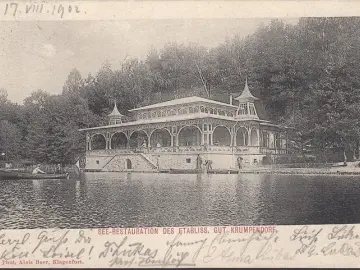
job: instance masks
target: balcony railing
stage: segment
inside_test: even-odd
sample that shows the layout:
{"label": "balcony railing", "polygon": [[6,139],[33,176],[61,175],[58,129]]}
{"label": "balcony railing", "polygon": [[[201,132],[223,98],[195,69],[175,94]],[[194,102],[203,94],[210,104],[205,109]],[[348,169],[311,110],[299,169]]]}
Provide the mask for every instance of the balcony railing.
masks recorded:
{"label": "balcony railing", "polygon": [[109,149],[93,150],[87,151],[88,155],[110,155],[138,153],[173,153],[175,152],[181,153],[204,152],[228,153],[241,154],[286,154],[286,149],[272,149],[256,146],[229,146],[207,145],[202,145],[200,146],[193,146],[155,147],[125,148]]}

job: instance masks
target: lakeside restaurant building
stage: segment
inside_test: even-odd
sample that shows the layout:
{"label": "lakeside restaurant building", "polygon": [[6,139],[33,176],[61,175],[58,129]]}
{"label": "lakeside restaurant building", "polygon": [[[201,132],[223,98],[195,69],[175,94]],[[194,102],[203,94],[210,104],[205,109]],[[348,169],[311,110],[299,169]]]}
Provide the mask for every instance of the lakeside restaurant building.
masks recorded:
{"label": "lakeside restaurant building", "polygon": [[244,91],[235,99],[237,104],[233,104],[231,95],[229,104],[194,96],[172,100],[129,110],[133,117],[134,121],[124,122],[123,115],[118,111],[116,103],[112,112],[108,117],[108,125],[90,128],[80,130],[86,132],[86,171],[154,171],[174,169],[199,169],[200,164],[210,160],[213,169],[239,169],[239,158],[243,167],[267,164],[273,160],[274,155],[287,154],[286,133],[284,129],[265,120],[259,118],[255,104],[256,97],[252,96],[246,81]]}

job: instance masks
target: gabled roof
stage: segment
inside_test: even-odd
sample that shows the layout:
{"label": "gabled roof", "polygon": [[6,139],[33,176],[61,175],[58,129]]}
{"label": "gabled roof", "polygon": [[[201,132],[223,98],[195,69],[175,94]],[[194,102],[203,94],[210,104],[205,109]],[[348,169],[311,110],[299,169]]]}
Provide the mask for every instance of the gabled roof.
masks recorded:
{"label": "gabled roof", "polygon": [[246,79],[245,86],[243,92],[242,91],[241,95],[236,98],[234,98],[235,100],[242,101],[253,101],[258,100],[258,98],[254,97],[251,93],[248,86],[247,77]]}
{"label": "gabled roof", "polygon": [[154,104],[129,110],[130,111],[134,111],[150,109],[158,108],[163,107],[168,107],[176,105],[187,104],[191,103],[200,102],[208,103],[212,104],[225,106],[233,108],[237,108],[237,106],[208,99],[195,96],[191,96],[193,97],[188,97],[176,99],[164,102]]}
{"label": "gabled roof", "polygon": [[117,105],[115,100],[114,108],[112,112],[107,116],[110,117],[120,117],[125,116],[121,114],[118,110]]}

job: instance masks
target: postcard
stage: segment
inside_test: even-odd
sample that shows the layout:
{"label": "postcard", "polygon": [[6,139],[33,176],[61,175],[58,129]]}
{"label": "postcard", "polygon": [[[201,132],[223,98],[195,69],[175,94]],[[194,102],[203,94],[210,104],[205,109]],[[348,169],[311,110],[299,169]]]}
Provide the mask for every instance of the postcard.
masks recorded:
{"label": "postcard", "polygon": [[357,267],[360,254],[360,196],[360,5],[353,1],[0,1],[0,48],[0,268],[110,268],[295,267]]}

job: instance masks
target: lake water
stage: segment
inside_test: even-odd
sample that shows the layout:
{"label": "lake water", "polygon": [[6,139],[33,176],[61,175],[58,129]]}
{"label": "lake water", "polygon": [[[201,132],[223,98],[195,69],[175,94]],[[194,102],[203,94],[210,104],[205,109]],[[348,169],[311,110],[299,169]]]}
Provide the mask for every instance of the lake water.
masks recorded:
{"label": "lake water", "polygon": [[212,225],[307,224],[351,223],[360,223],[360,178],[356,176],[331,176],[263,175],[248,174],[232,175],[184,175],[124,173],[87,173],[81,181],[63,180],[43,180],[1,181],[2,191],[0,195],[0,229],[42,228],[127,227],[154,226],[189,226]]}

